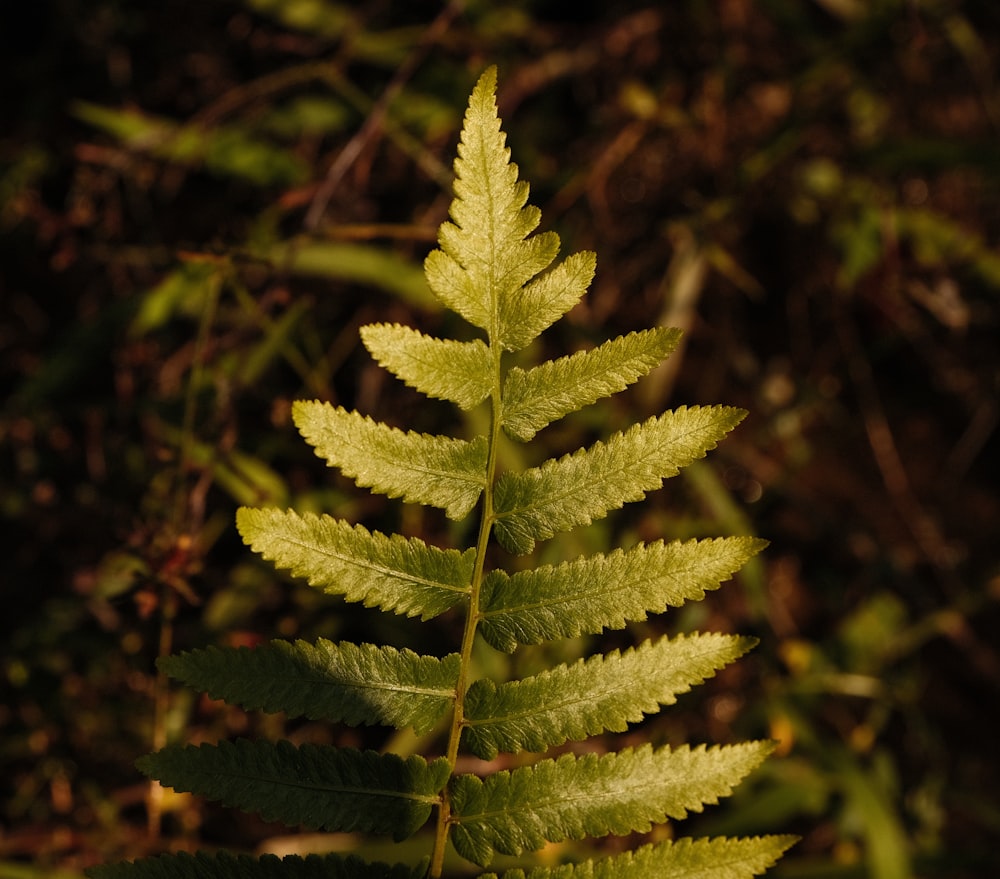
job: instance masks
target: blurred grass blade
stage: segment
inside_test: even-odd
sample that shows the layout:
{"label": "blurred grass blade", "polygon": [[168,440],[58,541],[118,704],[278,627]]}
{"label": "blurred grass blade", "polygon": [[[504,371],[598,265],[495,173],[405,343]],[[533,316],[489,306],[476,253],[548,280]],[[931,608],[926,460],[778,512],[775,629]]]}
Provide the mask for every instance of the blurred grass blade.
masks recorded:
{"label": "blurred grass blade", "polygon": [[431,293],[421,267],[387,249],[364,244],[312,241],[290,241],[277,244],[261,256],[277,267],[285,268],[294,274],[370,285],[400,297],[410,304],[431,311],[440,311],[441,305]]}

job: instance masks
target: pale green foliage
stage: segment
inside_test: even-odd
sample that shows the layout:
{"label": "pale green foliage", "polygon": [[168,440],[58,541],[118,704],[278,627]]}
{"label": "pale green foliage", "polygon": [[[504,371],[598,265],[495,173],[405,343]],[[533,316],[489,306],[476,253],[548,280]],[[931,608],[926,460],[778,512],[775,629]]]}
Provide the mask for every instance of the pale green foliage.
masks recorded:
{"label": "pale green foliage", "polygon": [[464,409],[470,408],[483,401],[490,393],[490,350],[480,339],[469,342],[436,339],[400,325],[377,324],[362,327],[360,333],[365,346],[377,361],[409,385],[431,397],[452,401]]}
{"label": "pale green foliage", "polygon": [[484,488],[488,446],[486,437],[479,437],[470,442],[456,439],[402,431],[353,412],[316,401],[299,401],[293,405],[293,419],[305,439],[314,446],[318,455],[362,486],[408,502],[441,507],[451,518],[460,519],[470,512]]}
{"label": "pale green foliage", "polygon": [[496,536],[501,545],[513,552],[526,553],[533,549],[535,540],[550,538],[560,531],[591,522],[627,502],[641,500],[646,492],[660,487],[663,479],[676,474],[681,467],[702,456],[746,415],[745,411],[716,405],[712,407],[682,407],[646,421],[593,446],[520,473],[504,473],[498,481],[495,490]]}
{"label": "pale green foliage", "polygon": [[443,223],[439,236],[440,250],[430,253],[424,266],[431,289],[443,303],[486,332],[491,345],[509,351],[524,348],[548,326],[567,312],[583,296],[594,274],[596,259],[592,253],[575,254],[536,279],[554,260],[559,248],[559,237],[550,231],[531,235],[540,222],[540,211],[527,203],[529,184],[518,180],[518,167],[511,161],[494,100],[496,82],[494,69],[483,75],[469,102],[455,166],[455,196],[450,213],[454,223]]}
{"label": "pale green foliage", "polygon": [[508,371],[503,388],[501,420],[504,431],[515,440],[527,441],[548,424],[584,406],[623,390],[660,363],[678,344],[681,332],[673,328],[655,328],[612,339],[595,348],[547,362],[526,371],[515,366]]}
{"label": "pale green foliage", "polygon": [[[467,692],[464,742],[476,756],[492,760],[499,751],[542,751],[571,739],[580,740],[607,730],[621,733],[629,724],[676,701],[677,695],[704,681],[721,668],[740,657],[756,643],[753,639],[717,634],[697,635],[645,642],[637,648],[595,656],[572,665],[561,665],[528,679],[496,685],[488,679],[476,681]],[[642,687],[621,687],[621,681],[642,681]]]}
{"label": "pale green foliage", "polygon": [[439,615],[464,599],[469,592],[475,557],[474,549],[463,553],[429,546],[419,539],[383,535],[330,517],[284,511],[241,508],[237,513],[237,526],[245,541],[264,557],[325,592],[342,595],[349,601],[362,601],[365,605],[427,619]]}
{"label": "pale green foliage", "polygon": [[642,748],[601,755],[565,756],[510,771],[501,771],[482,779],[472,775],[458,775],[452,786],[452,805],[458,821],[453,840],[461,855],[483,866],[490,864],[495,850],[510,855],[538,849],[548,842],[649,830],[653,822],[682,818],[725,795],[748,773],[762,762],[773,747],[765,741],[721,747]]}
{"label": "pale green foliage", "polygon": [[[501,684],[478,676],[472,648],[478,637],[501,650],[604,632],[704,597],[764,547],[765,541],[742,537],[652,543],[510,573],[496,566],[495,542],[516,553],[645,496],[717,444],[746,414],[727,406],[680,407],[526,472],[499,472],[501,433],[524,443],[556,419],[621,390],[646,374],[676,347],[680,332],[663,328],[641,331],[525,370],[506,362],[581,299],[595,270],[593,254],[575,254],[557,263],[559,240],[553,232],[534,233],[541,221],[506,147],[495,105],[495,71],[484,73],[471,97],[456,161],[455,201],[425,268],[431,290],[486,337],[465,341],[439,339],[386,322],[361,328],[362,340],[374,358],[412,388],[463,407],[489,406],[489,431],[468,440],[408,432],[325,402],[297,402],[294,423],[319,456],[359,485],[407,502],[435,506],[457,520],[478,509],[475,545],[461,551],[430,546],[415,537],[380,534],[329,516],[244,508],[236,516],[240,534],[257,553],[319,590],[381,610],[427,619],[452,613],[438,633],[462,631],[439,658],[372,644],[274,641],[251,650],[206,648],[167,658],[161,668],[182,681],[242,707],[349,724],[379,724],[445,738],[429,748],[446,755],[434,760],[334,747],[243,741],[162,750],[139,761],[141,770],[166,784],[295,826],[408,837],[434,817],[427,863],[414,868],[340,859],[290,859],[170,856],[91,871],[97,879],[197,879],[330,876],[357,879],[441,878],[447,842],[465,859],[486,868],[497,852],[516,856],[556,842],[648,831],[653,824],[683,817],[723,798],[772,751],[769,742],[545,756],[551,748],[640,722],[751,649],[754,639],[718,633],[646,639],[633,648],[595,655]],[[745,879],[766,870],[793,841],[778,836],[747,839],[676,840],[600,860],[532,870],[529,879],[644,879],[666,877]],[[506,772],[484,764],[481,775],[459,771],[462,753],[490,760],[500,752],[521,753],[519,767]]]}
{"label": "pale green foliage", "polygon": [[493,647],[510,652],[519,644],[533,644],[624,627],[627,621],[644,621],[649,613],[659,613],[688,601],[702,599],[707,590],[714,590],[766,545],[764,540],[747,537],[733,537],[684,542],[641,544],[629,550],[582,558],[555,566],[544,566],[510,575],[499,569],[491,571],[484,580],[481,596],[481,634]]}

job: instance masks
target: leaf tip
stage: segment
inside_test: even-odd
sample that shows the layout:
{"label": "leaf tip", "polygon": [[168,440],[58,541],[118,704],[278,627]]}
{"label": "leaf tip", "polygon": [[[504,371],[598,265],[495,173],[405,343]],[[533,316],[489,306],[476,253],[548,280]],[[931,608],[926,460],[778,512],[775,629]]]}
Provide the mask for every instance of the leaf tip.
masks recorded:
{"label": "leaf tip", "polygon": [[496,64],[487,67],[481,74],[473,91],[473,97],[481,99],[487,98],[492,98],[496,92],[498,76],[498,69]]}

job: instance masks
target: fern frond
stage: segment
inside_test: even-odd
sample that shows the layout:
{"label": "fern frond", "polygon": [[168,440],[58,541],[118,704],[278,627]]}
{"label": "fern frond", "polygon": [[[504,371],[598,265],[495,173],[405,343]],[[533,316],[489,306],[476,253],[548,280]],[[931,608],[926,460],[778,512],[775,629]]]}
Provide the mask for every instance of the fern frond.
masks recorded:
{"label": "fern frond", "polygon": [[473,508],[485,486],[488,442],[482,435],[470,441],[399,430],[357,413],[317,401],[297,401],[293,406],[293,420],[303,436],[330,465],[338,468],[360,486],[408,502],[441,507],[451,519],[461,519]]}
{"label": "fern frond", "polygon": [[88,868],[85,872],[90,879],[422,879],[426,870],[426,865],[389,864],[380,862],[367,862],[355,856],[343,856],[335,854],[279,857],[272,854],[256,856],[198,852],[194,854],[181,852],[176,854],[165,854],[139,860]]}
{"label": "fern frond", "polygon": [[499,751],[515,753],[522,750],[540,752],[569,740],[581,740],[604,731],[622,732],[632,723],[676,701],[677,696],[714,675],[716,671],[743,655],[755,645],[757,639],[712,633],[645,642],[637,648],[558,666],[536,676],[497,685],[487,678],[475,682],[468,691],[466,702],[466,727],[463,741],[478,758],[494,759]]}
{"label": "fern frond", "polygon": [[592,349],[544,363],[529,370],[514,367],[509,372],[504,383],[502,405],[502,423],[504,431],[515,440],[527,441],[548,424],[599,399],[619,392],[655,367],[676,348],[682,332],[673,328],[655,328],[615,338]]}
{"label": "fern frond", "polygon": [[[317,745],[244,740],[164,749],[136,761],[141,772],[165,785],[297,827],[388,835],[403,841],[435,816],[428,857],[413,867],[339,857],[168,855],[88,871],[99,879],[442,879],[449,840],[460,856],[486,868],[497,853],[516,856],[552,843],[637,832],[719,802],[774,749],[771,742],[655,749],[650,745],[608,753],[544,755],[551,748],[638,723],[745,653],[756,639],[722,634],[679,635],[550,667],[531,677],[499,684],[478,673],[476,635],[501,650],[620,628],[714,590],[767,544],[743,537],[649,544],[511,574],[494,567],[496,543],[515,554],[641,498],[716,445],[747,413],[727,406],[681,407],[524,472],[503,472],[502,434],[525,443],[558,418],[623,390],[656,366],[677,347],[680,330],[661,328],[635,332],[531,368],[511,367],[507,353],[523,349],[578,302],[593,279],[597,258],[587,251],[558,260],[559,236],[538,230],[541,217],[511,157],[497,111],[495,67],[481,76],[469,101],[455,164],[455,197],[423,270],[434,296],[476,328],[470,341],[440,339],[392,322],[362,326],[361,338],[374,359],[411,388],[466,409],[489,404],[488,428],[471,440],[406,431],[319,400],[294,403],[292,420],[320,457],[362,487],[405,502],[436,507],[457,521],[479,506],[475,546],[462,551],[433,547],[416,538],[377,533],[330,516],[243,507],[236,513],[239,532],[253,550],[318,590],[383,610],[430,619],[454,609],[456,618],[437,634],[456,638],[428,655],[372,643],[273,641],[253,649],[208,647],[161,659],[159,669],[200,690],[244,708],[351,725],[376,724],[444,736],[437,759]],[[481,875],[480,879],[747,879],[775,863],[792,838],[674,840],[598,860]],[[466,759],[493,760],[500,752],[536,754],[509,771],[483,764],[480,774],[462,774]]]}
{"label": "fern frond", "polygon": [[540,211],[527,203],[529,188],[527,182],[519,181],[517,165],[512,163],[496,108],[496,70],[492,67],[482,75],[470,98],[455,164],[455,196],[450,212],[453,222],[443,223],[439,235],[440,249],[430,252],[425,262],[425,272],[431,289],[444,304],[487,333],[491,343],[513,351],[525,346],[545,328],[568,311],[584,293],[594,273],[594,254],[575,254],[528,287],[526,283],[550,266],[558,251],[559,239],[553,231],[531,235],[540,222]]}
{"label": "fern frond", "polygon": [[442,758],[429,763],[417,755],[404,759],[392,754],[308,745],[297,747],[286,741],[267,742],[242,740],[221,742],[217,745],[171,746],[139,759],[136,764],[143,773],[176,790],[194,793],[290,826],[302,825],[314,829],[390,834],[397,842],[411,835],[425,823],[449,776],[450,765]]}
{"label": "fern frond", "polygon": [[433,398],[449,400],[464,409],[469,409],[483,401],[491,391],[491,362],[489,349],[482,340],[464,342],[434,338],[409,327],[393,324],[374,324],[361,327],[360,333],[365,346],[379,364],[389,370],[408,385]]}
{"label": "fern frond", "polygon": [[526,872],[521,869],[511,869],[498,876],[494,874],[481,874],[479,879],[653,879],[750,879],[765,872],[796,842],[797,837],[786,835],[773,835],[764,837],[694,839],[684,838],[648,845],[612,857],[550,867],[539,867]]}
{"label": "fern frond", "polygon": [[768,544],[765,540],[749,537],[732,537],[640,545],[626,551],[618,549],[609,554],[583,558],[554,566],[548,565],[510,575],[498,569],[489,573],[482,587],[480,633],[493,647],[510,653],[519,644],[536,644],[551,640],[600,633],[604,628],[621,629],[630,621],[645,621],[648,614],[659,613],[688,601],[703,598],[706,591],[715,589]]}
{"label": "fern frond", "polygon": [[746,411],[726,406],[681,407],[650,419],[591,447],[520,473],[506,472],[497,482],[495,491],[496,537],[507,550],[523,554],[531,551],[536,540],[552,537],[555,533],[588,523],[629,502],[641,500],[647,492],[659,488],[665,478],[675,475],[684,466],[701,457],[745,417]]}
{"label": "fern frond", "polygon": [[278,640],[253,648],[207,648],[160,658],[156,666],[171,676],[214,697],[250,710],[283,711],[290,717],[305,717],[355,725],[380,724],[400,728],[411,726],[419,734],[428,732],[454,703],[460,664],[459,653],[440,659],[390,647],[367,644],[335,643],[321,638],[314,644],[301,640],[292,643]]}
{"label": "fern frond", "polygon": [[264,557],[325,592],[344,596],[345,600],[425,619],[439,615],[465,600],[470,590],[474,561],[474,549],[461,552],[433,547],[416,538],[405,538],[398,535],[386,536],[326,515],[298,514],[293,511],[245,508],[237,510],[237,527],[245,542]]}
{"label": "fern frond", "polygon": [[511,771],[502,771],[482,779],[468,774],[453,779],[450,796],[455,820],[451,839],[461,855],[485,868],[497,852],[516,855],[541,848],[547,842],[648,831],[654,823],[683,818],[726,795],[774,749],[770,742],[749,742],[727,746],[652,750],[651,746],[602,755],[566,756]]}

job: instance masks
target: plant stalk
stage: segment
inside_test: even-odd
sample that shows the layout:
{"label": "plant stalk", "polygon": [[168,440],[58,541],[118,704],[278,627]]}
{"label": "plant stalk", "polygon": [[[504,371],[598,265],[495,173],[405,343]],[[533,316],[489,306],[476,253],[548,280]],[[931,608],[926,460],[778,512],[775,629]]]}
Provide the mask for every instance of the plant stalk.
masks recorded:
{"label": "plant stalk", "polygon": [[[447,744],[446,757],[454,774],[464,722],[464,702],[469,684],[473,647],[478,623],[480,619],[479,602],[488,546],[494,521],[493,490],[499,441],[501,385],[500,366],[501,347],[492,345],[494,382],[491,397],[491,422],[486,475],[476,549],[476,559],[471,582],[468,607],[465,619],[460,655],[461,659],[454,706]],[[443,791],[437,819],[431,862],[428,874],[429,879],[441,879],[451,815],[449,792],[447,786]]]}

